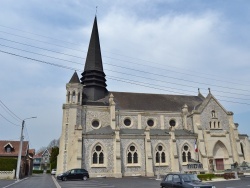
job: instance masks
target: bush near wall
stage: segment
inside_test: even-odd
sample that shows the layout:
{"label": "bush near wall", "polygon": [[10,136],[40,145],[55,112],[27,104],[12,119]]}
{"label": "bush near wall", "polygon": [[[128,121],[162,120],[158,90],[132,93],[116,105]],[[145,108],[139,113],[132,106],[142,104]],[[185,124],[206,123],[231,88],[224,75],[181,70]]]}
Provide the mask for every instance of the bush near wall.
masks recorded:
{"label": "bush near wall", "polygon": [[198,174],[197,176],[200,180],[204,181],[211,180],[216,176],[213,174]]}
{"label": "bush near wall", "polygon": [[0,158],[0,165],[1,163],[0,167],[0,171],[13,171],[11,170],[16,169],[17,163],[17,158]]}
{"label": "bush near wall", "polygon": [[33,170],[33,174],[42,174],[43,172],[43,170]]}

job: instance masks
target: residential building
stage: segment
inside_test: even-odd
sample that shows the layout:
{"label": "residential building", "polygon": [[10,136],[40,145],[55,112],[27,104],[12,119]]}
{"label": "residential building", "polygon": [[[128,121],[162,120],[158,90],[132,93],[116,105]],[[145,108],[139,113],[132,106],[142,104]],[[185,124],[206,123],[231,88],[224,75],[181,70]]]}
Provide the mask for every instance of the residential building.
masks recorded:
{"label": "residential building", "polygon": [[33,164],[34,162],[33,166],[33,170],[42,170],[46,172],[48,170],[50,170],[50,153],[49,149],[45,149],[45,150],[40,152],[36,154],[35,153]]}
{"label": "residential building", "polygon": [[[29,142],[27,141],[23,141],[21,154],[20,173],[19,177],[22,178],[24,177],[32,174],[32,170],[33,158],[33,149],[29,150]],[[0,143],[0,158],[14,158],[18,159],[18,155],[20,146],[20,141],[15,141],[1,140]]]}

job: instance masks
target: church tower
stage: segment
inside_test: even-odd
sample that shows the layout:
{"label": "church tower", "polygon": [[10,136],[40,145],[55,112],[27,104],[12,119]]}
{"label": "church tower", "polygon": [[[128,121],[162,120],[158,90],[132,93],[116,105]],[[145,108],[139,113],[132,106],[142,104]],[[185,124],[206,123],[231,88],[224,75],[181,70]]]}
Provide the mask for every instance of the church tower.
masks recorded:
{"label": "church tower", "polygon": [[87,104],[87,102],[91,102],[96,101],[105,97],[108,93],[107,89],[106,88],[106,81],[105,76],[106,76],[103,70],[103,66],[102,61],[100,43],[96,17],[95,16],[92,32],[88,50],[85,66],[84,71],[82,74],[81,82],[84,86],[83,97],[83,104]]}
{"label": "church tower", "polygon": [[79,78],[76,72],[75,72],[70,80],[66,85],[66,101],[63,105],[63,114],[62,133],[60,139],[60,143],[58,159],[57,164],[57,172],[61,173],[72,168],[81,167],[82,146],[81,141],[82,138],[81,109],[83,86],[80,82]]}

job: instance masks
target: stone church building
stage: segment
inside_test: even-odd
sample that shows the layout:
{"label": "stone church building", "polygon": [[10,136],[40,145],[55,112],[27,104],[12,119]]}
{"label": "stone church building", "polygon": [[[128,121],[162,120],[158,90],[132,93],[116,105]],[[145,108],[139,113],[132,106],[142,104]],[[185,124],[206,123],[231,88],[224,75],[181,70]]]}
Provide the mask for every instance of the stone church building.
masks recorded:
{"label": "stone church building", "polygon": [[250,146],[248,136],[237,131],[238,124],[233,121],[233,112],[226,110],[213,95],[210,91],[208,95],[204,96],[198,91],[197,96],[122,92],[108,91],[102,61],[97,22],[95,17],[84,70],[80,79],[75,71],[66,88],[66,100],[63,106],[63,113],[62,130],[60,138],[60,148],[57,166],[57,174],[75,168],[84,168],[89,171],[91,177],[103,176],[110,177],[135,176],[154,176],[158,174],[165,174],[172,171],[188,172],[192,171],[215,172],[230,168],[235,163],[250,162]]}

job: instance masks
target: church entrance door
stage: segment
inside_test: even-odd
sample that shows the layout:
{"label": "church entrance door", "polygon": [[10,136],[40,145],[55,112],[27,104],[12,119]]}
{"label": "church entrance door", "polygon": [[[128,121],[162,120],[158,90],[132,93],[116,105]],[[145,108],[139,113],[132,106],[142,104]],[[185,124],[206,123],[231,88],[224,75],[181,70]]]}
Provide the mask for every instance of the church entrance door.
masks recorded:
{"label": "church entrance door", "polygon": [[217,170],[224,170],[224,163],[223,159],[215,159],[216,169]]}

